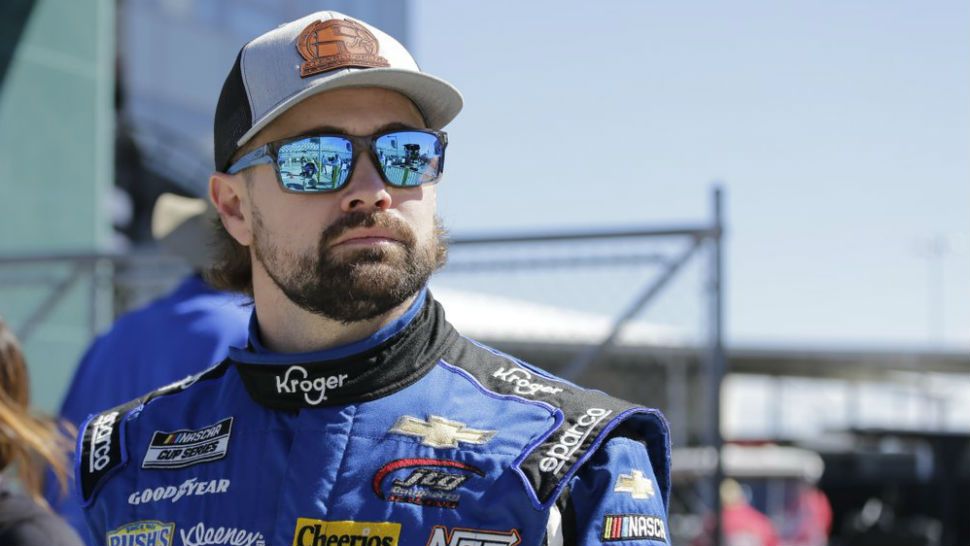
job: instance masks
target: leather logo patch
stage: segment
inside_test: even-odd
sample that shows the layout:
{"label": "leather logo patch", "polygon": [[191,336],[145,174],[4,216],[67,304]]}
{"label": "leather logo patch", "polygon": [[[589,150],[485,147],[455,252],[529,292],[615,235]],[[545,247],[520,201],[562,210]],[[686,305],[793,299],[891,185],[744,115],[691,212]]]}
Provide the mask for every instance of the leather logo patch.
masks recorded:
{"label": "leather logo patch", "polygon": [[379,55],[379,43],[375,36],[362,25],[354,21],[334,19],[314,22],[304,29],[298,37],[296,45],[300,54],[306,61],[301,66],[301,77],[305,78],[312,75],[338,68],[354,67],[361,68],[384,67],[390,66],[389,62]]}

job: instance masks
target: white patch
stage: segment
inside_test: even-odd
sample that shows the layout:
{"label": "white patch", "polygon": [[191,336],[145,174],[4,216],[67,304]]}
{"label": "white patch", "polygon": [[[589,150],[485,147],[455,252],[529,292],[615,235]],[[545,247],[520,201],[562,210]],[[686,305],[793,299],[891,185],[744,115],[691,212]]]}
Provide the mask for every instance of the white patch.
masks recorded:
{"label": "white patch", "polygon": [[226,457],[231,431],[233,417],[229,417],[219,422],[197,430],[181,430],[169,432],[161,431],[155,431],[142,463],[142,468],[181,468],[204,462],[214,461]]}

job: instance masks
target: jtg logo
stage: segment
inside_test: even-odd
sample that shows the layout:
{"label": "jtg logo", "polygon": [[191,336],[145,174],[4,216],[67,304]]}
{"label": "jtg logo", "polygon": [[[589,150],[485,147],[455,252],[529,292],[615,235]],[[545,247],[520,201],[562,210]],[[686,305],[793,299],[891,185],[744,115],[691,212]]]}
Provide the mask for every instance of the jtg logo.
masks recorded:
{"label": "jtg logo", "polygon": [[341,388],[349,375],[345,374],[309,379],[309,374],[306,369],[301,366],[290,366],[282,377],[276,376],[276,389],[278,394],[286,394],[303,393],[305,401],[311,405],[317,405],[327,399],[327,390]]}

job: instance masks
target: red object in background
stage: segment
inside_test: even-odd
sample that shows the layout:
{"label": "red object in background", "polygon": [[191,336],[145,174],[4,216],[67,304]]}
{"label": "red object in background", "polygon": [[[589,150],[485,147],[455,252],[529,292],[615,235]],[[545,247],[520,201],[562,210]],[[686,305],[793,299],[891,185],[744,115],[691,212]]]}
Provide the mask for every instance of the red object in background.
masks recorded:
{"label": "red object in background", "polygon": [[795,505],[795,509],[791,515],[796,521],[783,542],[787,546],[823,546],[827,544],[833,518],[831,506],[826,496],[817,488],[806,486],[800,491]]}
{"label": "red object in background", "polygon": [[768,517],[746,503],[738,503],[724,507],[722,523],[726,546],[779,546],[779,535]]}

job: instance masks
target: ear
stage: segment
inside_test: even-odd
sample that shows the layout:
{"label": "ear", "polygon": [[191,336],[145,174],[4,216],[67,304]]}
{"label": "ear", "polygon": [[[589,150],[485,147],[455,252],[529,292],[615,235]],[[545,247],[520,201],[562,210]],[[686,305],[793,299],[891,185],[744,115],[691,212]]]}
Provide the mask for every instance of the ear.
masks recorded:
{"label": "ear", "polygon": [[248,194],[245,181],[242,174],[231,175],[215,171],[211,176],[209,182],[209,197],[221,219],[223,225],[231,236],[239,243],[244,246],[249,246],[252,241],[252,230],[249,220]]}

